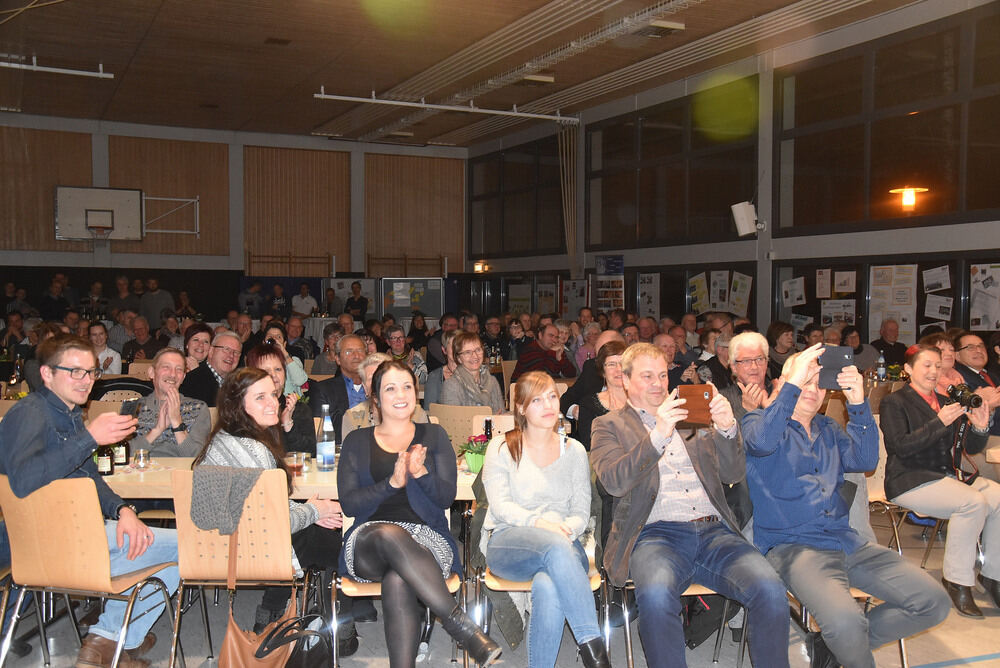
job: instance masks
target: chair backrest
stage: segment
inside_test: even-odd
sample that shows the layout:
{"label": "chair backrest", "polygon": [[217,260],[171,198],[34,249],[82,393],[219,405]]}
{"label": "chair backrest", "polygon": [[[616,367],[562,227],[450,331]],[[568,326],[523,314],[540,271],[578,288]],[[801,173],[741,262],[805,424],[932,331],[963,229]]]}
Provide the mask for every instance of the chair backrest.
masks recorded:
{"label": "chair backrest", "polygon": [[831,397],[829,400],[825,411],[825,415],[831,418],[835,421],[842,427],[846,427],[847,421],[847,414],[845,401],[837,397]]}
{"label": "chair backrest", "polygon": [[208,407],[211,427],[214,429],[218,422],[219,418],[218,407]]}
{"label": "chair backrest", "polygon": [[472,417],[471,430],[470,434],[480,434],[484,432],[484,422],[487,417],[492,418],[493,432],[494,436],[511,431],[514,427],[514,417],[510,414],[499,415],[479,414]]}
{"label": "chair backrest", "polygon": [[106,531],[94,481],[85,477],[57,479],[21,499],[11,491],[7,475],[0,475],[0,499],[11,549],[13,581],[24,586],[46,586],[101,591],[110,590],[110,563]]}
{"label": "chair backrest", "polygon": [[874,387],[873,387],[868,397],[868,401],[873,414],[878,414],[881,402],[892,390],[892,383],[880,383]]}
{"label": "chair backrest", "polygon": [[440,421],[439,421],[438,417],[432,415],[428,415],[428,422],[431,424],[435,424],[440,425]]}
{"label": "chair backrest", "polygon": [[101,414],[111,412],[118,412],[121,408],[122,404],[122,400],[92,400],[87,406],[87,419],[90,420]]}
{"label": "chair backrest", "polygon": [[[266,582],[290,581],[294,578],[288,498],[285,473],[278,469],[270,469],[262,472],[254,487],[246,498],[239,526],[237,581]],[[229,535],[220,535],[217,530],[201,530],[191,520],[191,509],[193,470],[172,470],[171,482],[176,518],[178,545],[178,565],[181,578],[189,580],[204,580],[225,581],[228,573]]]}
{"label": "chair backrest", "polygon": [[907,381],[898,380],[900,381],[892,381],[892,387],[890,392],[895,392],[900,390],[908,384]]}
{"label": "chair backrest", "polygon": [[315,363],[315,359],[306,359],[303,363],[303,368],[307,375],[311,372]]}
{"label": "chair backrest", "polygon": [[128,376],[145,380],[150,380],[149,371],[152,367],[152,360],[137,360],[130,363],[129,367]]}
{"label": "chair backrest", "polygon": [[320,382],[334,377],[334,374],[320,374],[318,375],[309,375],[309,382]]}
{"label": "chair backrest", "polygon": [[456,453],[465,445],[470,435],[469,429],[471,424],[472,417],[483,412],[484,406],[456,406],[431,403],[428,411],[430,415],[438,418],[440,426],[445,429]]}
{"label": "chair backrest", "polygon": [[564,393],[568,390],[569,384],[562,382],[556,382],[555,385],[558,394],[560,399]]}
{"label": "chair backrest", "polygon": [[120,402],[133,399],[139,399],[143,397],[137,390],[114,390],[104,393],[100,400],[106,402]]}
{"label": "chair backrest", "polygon": [[879,446],[879,456],[878,463],[874,471],[869,474],[867,479],[868,497],[870,502],[886,500],[884,487],[887,452],[885,447],[884,438],[880,425],[879,415],[875,415],[875,419],[878,426]]}
{"label": "chair backrest", "polygon": [[508,396],[509,388],[511,384],[511,379],[514,369],[516,368],[517,360],[504,360],[501,362],[502,370],[504,387],[503,385],[504,396]]}

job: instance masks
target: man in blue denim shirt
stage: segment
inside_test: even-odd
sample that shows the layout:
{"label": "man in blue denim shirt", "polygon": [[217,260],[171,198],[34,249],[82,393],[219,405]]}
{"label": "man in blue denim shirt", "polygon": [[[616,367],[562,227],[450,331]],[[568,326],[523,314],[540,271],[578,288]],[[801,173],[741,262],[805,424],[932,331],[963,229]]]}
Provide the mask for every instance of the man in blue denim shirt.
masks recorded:
{"label": "man in blue denim shirt", "polygon": [[[36,351],[44,387],[18,402],[0,423],[0,473],[7,474],[13,493],[22,498],[56,479],[82,477],[94,480],[106,526],[112,577],[154,565],[177,561],[177,544],[175,531],[149,529],[139,520],[134,510],[112,491],[98,474],[92,455],[98,445],[117,443],[135,430],[136,418],[109,413],[98,416],[85,425],[80,407],[85,403],[95,380],[100,374],[90,341],[71,335],[58,335],[43,342]],[[110,666],[126,606],[126,602],[108,601],[104,611],[85,639],[78,655],[76,666]],[[137,657],[152,648],[156,638],[149,630],[164,606],[159,597],[149,596],[136,601],[119,666],[131,668],[145,668],[150,662]],[[175,565],[156,572],[171,592],[176,590],[179,575]]]}
{"label": "man in blue denim shirt", "polygon": [[[845,367],[836,378],[847,399],[849,420],[846,432],[828,416],[817,415],[826,393],[818,385],[820,343],[787,359],[781,379],[775,383],[780,389],[767,408],[750,411],[740,421],[747,453],[747,477],[754,510],[754,542],[797,598],[811,611],[823,632],[813,643],[812,666],[875,667],[871,649],[939,624],[948,614],[951,602],[942,587],[925,572],[888,549],[866,541],[848,524],[851,501],[841,495],[845,472],[866,472],[878,464],[878,429],[863,393],[863,379],[854,366]],[[885,602],[865,614],[850,595],[852,585]]]}

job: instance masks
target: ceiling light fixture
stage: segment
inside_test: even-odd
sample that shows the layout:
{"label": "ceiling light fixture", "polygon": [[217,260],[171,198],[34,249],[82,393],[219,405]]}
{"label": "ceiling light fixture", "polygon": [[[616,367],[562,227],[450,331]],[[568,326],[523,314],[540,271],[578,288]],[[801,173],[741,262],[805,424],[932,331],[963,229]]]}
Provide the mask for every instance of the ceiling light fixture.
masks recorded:
{"label": "ceiling light fixture", "polygon": [[895,188],[888,191],[892,194],[901,194],[901,204],[903,212],[911,212],[915,209],[916,199],[916,193],[922,193],[930,191],[925,187],[919,187],[903,186],[905,187]]}
{"label": "ceiling light fixture", "polygon": [[[92,71],[50,67],[37,65],[37,56],[32,56],[30,64],[22,62],[14,62],[0,59],[0,67],[38,72],[79,76],[95,78],[110,79],[114,78],[114,74],[104,72],[103,67],[103,63],[99,63],[99,67],[98,71]],[[0,54],[0,58],[12,58],[24,60],[24,56],[18,56],[7,54]]]}

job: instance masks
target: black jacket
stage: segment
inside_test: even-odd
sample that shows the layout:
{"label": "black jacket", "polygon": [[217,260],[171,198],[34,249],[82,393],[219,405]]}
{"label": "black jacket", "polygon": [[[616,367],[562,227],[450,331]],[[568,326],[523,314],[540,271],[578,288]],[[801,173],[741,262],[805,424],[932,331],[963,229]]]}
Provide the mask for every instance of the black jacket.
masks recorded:
{"label": "black jacket", "polygon": [[565,415],[571,406],[579,403],[583,397],[600,392],[604,385],[604,380],[597,368],[595,359],[590,359],[585,361],[576,380],[561,397],[560,402],[561,412]]}
{"label": "black jacket", "polygon": [[341,429],[343,416],[350,407],[349,400],[343,374],[338,371],[337,375],[322,381],[316,381],[310,380],[309,387],[310,403],[313,417],[322,417],[322,406],[325,404],[329,405],[330,415],[338,442],[342,443]]}
{"label": "black jacket", "polygon": [[179,389],[180,393],[185,396],[203,401],[210,407],[215,407],[220,386],[212,371],[204,361],[195,369],[187,374]]}
{"label": "black jacket", "polygon": [[[973,390],[990,386],[985,380],[971,368],[957,361],[954,366],[963,378],[966,384]],[[992,424],[990,432],[993,435],[1000,435],[1000,406],[994,411]],[[987,369],[987,374],[996,386],[1000,387],[1000,379],[994,374]]]}

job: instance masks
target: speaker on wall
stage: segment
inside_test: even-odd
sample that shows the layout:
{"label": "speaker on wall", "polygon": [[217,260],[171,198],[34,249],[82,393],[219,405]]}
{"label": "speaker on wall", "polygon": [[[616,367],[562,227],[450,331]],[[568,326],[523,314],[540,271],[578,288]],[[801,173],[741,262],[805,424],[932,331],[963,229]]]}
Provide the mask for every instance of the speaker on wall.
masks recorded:
{"label": "speaker on wall", "polygon": [[753,234],[757,231],[757,218],[754,205],[744,201],[731,206],[732,215],[737,228],[738,234],[741,237],[747,236]]}

